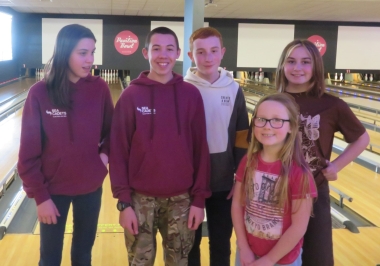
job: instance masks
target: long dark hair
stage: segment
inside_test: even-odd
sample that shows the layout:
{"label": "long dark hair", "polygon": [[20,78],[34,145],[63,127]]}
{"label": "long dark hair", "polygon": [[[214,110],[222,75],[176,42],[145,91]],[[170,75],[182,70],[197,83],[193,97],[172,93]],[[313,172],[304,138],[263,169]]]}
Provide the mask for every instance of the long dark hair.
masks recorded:
{"label": "long dark hair", "polygon": [[313,71],[312,76],[310,80],[310,86],[307,92],[310,95],[316,97],[320,97],[325,93],[324,71],[323,60],[317,47],[311,41],[305,40],[295,39],[287,45],[284,49],[280,58],[276,73],[276,87],[279,92],[285,92],[286,88],[289,83],[285,76],[284,70],[284,66],[287,59],[290,55],[293,50],[298,47],[304,47],[308,52],[312,60],[313,66]]}
{"label": "long dark hair", "polygon": [[90,29],[78,24],[73,24],[63,27],[59,32],[56,41],[53,55],[46,65],[44,70],[45,72],[45,80],[50,100],[55,106],[71,109],[70,93],[71,89],[69,80],[68,78],[69,62],[70,57],[73,50],[80,40],[84,38],[88,38],[93,39],[96,43],[96,38]]}

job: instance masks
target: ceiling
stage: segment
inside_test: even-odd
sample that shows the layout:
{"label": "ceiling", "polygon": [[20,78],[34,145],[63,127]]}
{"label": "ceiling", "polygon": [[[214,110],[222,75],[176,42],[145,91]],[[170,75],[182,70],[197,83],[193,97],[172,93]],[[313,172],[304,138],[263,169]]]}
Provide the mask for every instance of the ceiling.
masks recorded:
{"label": "ceiling", "polygon": [[[307,20],[330,21],[380,22],[380,0],[204,0],[206,4],[205,11],[205,18],[234,18],[286,20]],[[32,13],[83,14],[146,16],[171,17],[184,17],[184,4],[185,0],[0,0],[0,6],[7,6],[19,12]]]}

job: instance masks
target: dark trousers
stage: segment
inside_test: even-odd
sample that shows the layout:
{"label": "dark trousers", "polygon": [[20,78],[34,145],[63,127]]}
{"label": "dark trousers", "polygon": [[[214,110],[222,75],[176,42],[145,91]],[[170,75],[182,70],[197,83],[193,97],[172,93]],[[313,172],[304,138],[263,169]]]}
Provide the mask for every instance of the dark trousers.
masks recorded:
{"label": "dark trousers", "polygon": [[[226,200],[227,197],[230,191],[225,191],[223,192],[213,192],[211,197],[207,199],[205,203],[207,218],[207,224],[209,241],[210,259],[210,266],[230,266],[230,240],[232,233],[232,227],[233,229],[231,214],[231,207],[232,199]],[[196,231],[194,244],[189,256],[189,266],[200,266],[200,245],[202,238],[202,227],[201,224]]]}
{"label": "dark trousers", "polygon": [[304,236],[304,240],[302,258],[302,266],[330,266],[334,265],[333,253],[332,234],[332,225],[330,207],[330,201],[329,192],[327,191],[322,192],[318,191],[318,197],[317,201],[313,204],[314,217],[310,218],[307,230]]}
{"label": "dark trousers", "polygon": [[75,196],[51,195],[51,198],[56,206],[61,216],[57,218],[57,224],[51,224],[51,225],[40,223],[40,257],[39,266],[59,266],[61,263],[63,243],[65,227],[70,204],[73,203],[73,235],[71,249],[71,261],[73,266],[91,266],[91,253],[96,235],[98,219],[101,203],[102,188],[100,188],[96,191],[88,194]]}

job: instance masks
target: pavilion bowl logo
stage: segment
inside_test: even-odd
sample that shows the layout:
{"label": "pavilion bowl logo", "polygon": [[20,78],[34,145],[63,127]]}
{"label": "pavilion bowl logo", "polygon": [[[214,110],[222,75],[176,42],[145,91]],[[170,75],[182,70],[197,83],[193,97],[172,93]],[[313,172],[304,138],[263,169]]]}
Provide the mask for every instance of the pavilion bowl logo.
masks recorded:
{"label": "pavilion bowl logo", "polygon": [[137,48],[138,50],[139,42],[138,38],[135,34],[130,31],[123,31],[119,33],[115,37],[114,41],[114,45],[116,49],[120,54],[125,55],[130,55],[136,52]]}
{"label": "pavilion bowl logo", "polygon": [[325,42],[324,38],[318,35],[313,35],[308,38],[308,40],[314,43],[318,49],[322,57],[325,53],[327,48],[326,40]]}

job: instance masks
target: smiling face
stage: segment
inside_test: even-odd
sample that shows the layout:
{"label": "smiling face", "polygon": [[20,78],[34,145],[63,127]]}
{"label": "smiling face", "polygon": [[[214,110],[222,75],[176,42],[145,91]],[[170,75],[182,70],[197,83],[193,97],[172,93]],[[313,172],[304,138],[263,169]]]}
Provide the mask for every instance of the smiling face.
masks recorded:
{"label": "smiling face", "polygon": [[92,65],[94,61],[95,43],[94,39],[88,38],[82,38],[74,48],[71,53],[68,63],[69,64],[69,68],[67,73],[68,77],[71,82],[75,83],[81,78],[85,78],[90,72]]}
{"label": "smiling face", "polygon": [[150,65],[150,72],[148,76],[151,79],[160,82],[164,84],[171,80],[173,76],[172,70],[180,54],[180,49],[176,46],[176,41],[173,35],[169,34],[162,34],[156,33],[151,36],[148,48],[143,48],[143,52],[144,58],[148,60]]}
{"label": "smiling face", "polygon": [[[256,139],[262,144],[264,151],[268,151],[273,154],[277,155],[283,146],[287,137],[288,133],[291,133],[290,122],[284,122],[282,127],[277,129],[271,127],[269,120],[264,127],[260,128],[261,127],[254,126],[254,134]],[[255,117],[263,118],[268,120],[276,118],[278,119],[289,120],[289,115],[287,110],[285,106],[279,102],[270,100],[268,100],[261,103],[258,108]]]}
{"label": "smiling face", "polygon": [[188,53],[191,60],[196,64],[197,70],[196,75],[212,83],[218,79],[219,75],[218,68],[220,65],[223,58],[225,52],[225,48],[221,46],[221,42],[219,38],[215,36],[211,36],[203,39],[199,38],[193,41],[192,46],[192,51]]}
{"label": "smiling face", "polygon": [[286,91],[296,93],[303,92],[307,91],[310,87],[310,81],[312,77],[313,73],[313,62],[311,57],[306,48],[299,46],[293,49],[293,50],[285,61],[283,69],[286,78],[288,82],[288,87],[287,85]]}

